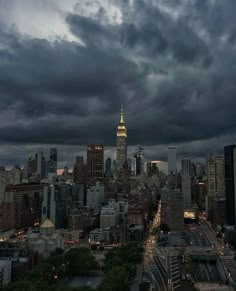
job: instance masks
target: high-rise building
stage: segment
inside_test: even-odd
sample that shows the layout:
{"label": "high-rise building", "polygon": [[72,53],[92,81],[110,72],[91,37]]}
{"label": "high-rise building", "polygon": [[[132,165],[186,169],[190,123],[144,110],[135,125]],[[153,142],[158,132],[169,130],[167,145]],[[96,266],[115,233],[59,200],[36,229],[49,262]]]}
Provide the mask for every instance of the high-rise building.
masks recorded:
{"label": "high-rise building", "polygon": [[192,176],[196,176],[196,166],[192,161],[190,164],[190,175]]}
{"label": "high-rise building", "polygon": [[85,207],[80,207],[73,209],[70,210],[70,212],[68,216],[68,226],[69,230],[81,230],[86,232],[91,225],[92,223],[92,219],[91,210],[89,207],[83,206]]}
{"label": "high-rise building", "polygon": [[182,160],[182,175],[188,175],[188,177],[191,173],[191,164],[190,159],[186,158],[185,158],[183,159]]}
{"label": "high-rise building", "polygon": [[116,150],[116,154],[117,170],[121,170],[124,164],[127,159],[127,130],[124,122],[124,118],[123,107],[121,109],[121,115],[120,120],[117,131],[117,139]]}
{"label": "high-rise building", "polygon": [[199,164],[196,164],[196,175],[199,177],[206,175],[206,169],[205,165],[201,164],[197,163]]}
{"label": "high-rise building", "polygon": [[38,152],[36,155],[36,162],[37,164],[36,173],[39,178],[42,178],[43,168],[43,154],[42,152]]}
{"label": "high-rise building", "polygon": [[146,173],[147,171],[147,176],[150,177],[154,175],[159,175],[159,171],[158,164],[159,161],[148,161],[146,165],[147,168]]}
{"label": "high-rise building", "polygon": [[206,201],[206,209],[207,215],[209,220],[212,221],[213,202],[213,198],[218,197],[225,197],[225,193],[224,172],[224,158],[225,157],[209,155],[211,156],[208,156],[207,165],[207,172],[208,184],[207,182],[208,187]]}
{"label": "high-rise building", "polygon": [[112,171],[113,173],[117,171],[117,164],[116,160],[113,160],[112,165]]}
{"label": "high-rise building", "polygon": [[94,178],[95,180],[99,180],[103,178],[104,176],[104,149],[103,145],[91,144],[87,146],[87,160],[88,174],[89,178]]}
{"label": "high-rise building", "polygon": [[176,162],[176,147],[168,147],[168,174],[176,174],[177,169]]}
{"label": "high-rise building", "polygon": [[39,179],[41,179],[45,177],[45,167],[46,169],[45,159],[43,155],[43,152],[39,152],[35,154],[36,166],[36,174]]}
{"label": "high-rise building", "polygon": [[72,203],[72,197],[73,189],[72,185],[68,184],[63,184],[59,185],[45,185],[44,188],[43,198],[42,209],[41,221],[44,221],[46,219],[50,219],[51,222],[55,225],[56,229],[61,228],[65,228],[66,224],[66,217],[68,214],[68,209],[71,207]]}
{"label": "high-rise building", "polygon": [[179,189],[170,189],[166,187],[161,190],[161,223],[167,224],[171,232],[172,231],[183,231],[184,229],[184,205],[183,196]]}
{"label": "high-rise building", "polygon": [[208,187],[208,196],[212,197],[213,196],[224,196],[225,194],[224,172],[224,157],[218,156],[211,156],[208,158],[207,165]]}
{"label": "high-rise building", "polygon": [[111,177],[112,175],[112,162],[110,157],[109,156],[106,160],[105,165],[105,176],[107,177]]}
{"label": "high-rise building", "polygon": [[41,215],[42,203],[44,184],[30,183],[27,184],[9,185],[6,187],[4,201],[6,203],[14,203],[15,207],[14,208],[14,218],[11,218],[15,224],[14,228],[31,227],[36,223],[40,221]]}
{"label": "high-rise building", "polygon": [[212,221],[214,225],[219,225],[221,226],[225,224],[225,197],[215,197],[214,196],[212,206],[213,204],[212,211]]}
{"label": "high-rise building", "polygon": [[0,171],[0,201],[1,203],[4,199],[5,190],[8,184],[9,185],[16,185],[21,183],[22,181],[22,177],[21,170],[15,167],[14,168],[10,170],[6,170]]}
{"label": "high-rise building", "polygon": [[184,204],[185,208],[187,208],[191,207],[192,203],[192,195],[191,178],[190,174],[191,170],[191,164],[190,159],[186,158],[183,158],[182,161],[181,177],[181,181],[182,191],[184,199]]}
{"label": "high-rise building", "polygon": [[144,172],[144,152],[143,148],[139,147],[139,148],[134,155],[135,163],[135,175],[138,176],[143,174]]}
{"label": "high-rise building", "polygon": [[50,151],[50,158],[48,163],[49,173],[56,173],[57,171],[57,149],[55,148],[51,148]]}
{"label": "high-rise building", "polygon": [[103,185],[98,181],[97,180],[95,185],[90,185],[87,189],[86,206],[87,206],[94,209],[96,211],[94,212],[99,212],[100,209],[102,204],[104,203],[105,198],[104,189],[104,185]]}
{"label": "high-rise building", "polygon": [[225,184],[226,204],[226,223],[230,225],[235,225],[236,223],[236,209],[235,205],[236,201],[236,184],[235,186],[236,180],[236,145],[230,145],[224,147],[225,168]]}
{"label": "high-rise building", "polygon": [[192,193],[191,180],[191,176],[189,175],[181,175],[181,183],[182,191],[184,199],[184,207],[187,208],[191,207],[192,205]]}
{"label": "high-rise building", "polygon": [[56,221],[56,206],[55,195],[56,189],[54,185],[49,185],[51,186],[45,186],[44,189],[43,197],[42,210],[42,214],[41,221],[43,221],[48,218],[49,219],[51,220],[54,225],[55,225]]}
{"label": "high-rise building", "polygon": [[73,171],[74,178],[74,182],[82,182],[84,175],[84,165],[83,156],[76,156],[76,160]]}
{"label": "high-rise building", "polygon": [[103,206],[101,210],[100,217],[100,228],[103,228],[115,226],[118,224],[119,220],[119,213],[117,207],[113,207],[113,206],[109,204],[110,205]]}
{"label": "high-rise building", "polygon": [[26,167],[26,177],[29,178],[33,176],[33,173],[37,172],[36,171],[36,162],[34,158],[32,157],[34,156],[30,156],[27,162]]}

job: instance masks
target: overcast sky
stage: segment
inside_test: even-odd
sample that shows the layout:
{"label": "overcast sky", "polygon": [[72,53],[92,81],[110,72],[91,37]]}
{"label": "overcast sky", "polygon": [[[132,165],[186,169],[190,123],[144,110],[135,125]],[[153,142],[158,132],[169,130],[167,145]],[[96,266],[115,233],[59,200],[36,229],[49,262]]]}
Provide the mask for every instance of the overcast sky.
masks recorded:
{"label": "overcast sky", "polygon": [[179,159],[185,155],[198,159],[204,158],[207,147],[220,154],[223,150],[223,145],[235,143],[236,119],[236,25],[235,18],[236,4],[235,0],[71,0],[0,0],[0,164],[6,165],[23,164],[29,155],[42,148],[47,155],[51,146],[58,146],[60,166],[71,166],[77,154],[83,154],[87,143],[103,143],[106,148],[106,155],[114,157],[114,148],[116,141],[116,129],[119,118],[121,104],[124,104],[130,155],[138,145],[144,146],[146,159],[166,160],[166,149],[169,144],[177,146]]}

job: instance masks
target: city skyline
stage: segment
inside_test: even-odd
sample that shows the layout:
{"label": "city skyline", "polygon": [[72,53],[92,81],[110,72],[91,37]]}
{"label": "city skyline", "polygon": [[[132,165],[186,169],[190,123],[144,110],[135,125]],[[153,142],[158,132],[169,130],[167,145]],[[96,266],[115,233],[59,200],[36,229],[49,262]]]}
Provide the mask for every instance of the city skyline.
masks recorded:
{"label": "city skyline", "polygon": [[234,109],[236,105],[236,27],[235,22],[236,0],[29,0],[0,0],[0,280],[1,290],[109,291],[114,290],[131,291],[234,290],[236,285],[236,122]]}
{"label": "city skyline", "polygon": [[[235,71],[233,64],[235,59],[234,53],[235,33],[233,12],[236,4],[232,1],[225,2],[208,0],[201,4],[197,1],[145,1],[116,1],[100,0],[95,2],[90,0],[42,1],[23,0],[20,5],[16,0],[0,1],[0,76],[1,97],[0,158],[1,164],[12,165],[16,162],[22,165],[25,155],[35,152],[35,147],[43,150],[50,147],[57,147],[61,155],[59,167],[67,162],[73,163],[74,158],[87,144],[96,143],[104,145],[109,156],[114,156],[116,140],[115,136],[116,126],[121,104],[124,104],[127,126],[129,130],[128,146],[131,156],[138,146],[145,147],[145,156],[149,159],[166,159],[166,147],[177,146],[179,155],[187,152],[191,158],[202,159],[205,155],[206,149],[213,147],[216,153],[222,154],[224,145],[232,144],[235,139],[234,97]],[[30,26],[28,22],[29,18],[34,19]]]}

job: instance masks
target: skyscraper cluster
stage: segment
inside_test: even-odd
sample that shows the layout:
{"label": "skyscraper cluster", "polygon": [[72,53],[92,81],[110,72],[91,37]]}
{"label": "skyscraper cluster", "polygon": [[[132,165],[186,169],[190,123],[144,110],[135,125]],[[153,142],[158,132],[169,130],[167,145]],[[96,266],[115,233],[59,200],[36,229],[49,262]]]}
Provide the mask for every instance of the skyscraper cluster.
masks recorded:
{"label": "skyscraper cluster", "polygon": [[37,152],[34,157],[30,156],[27,162],[26,166],[24,170],[24,178],[41,179],[46,178],[49,174],[53,174],[56,175],[57,173],[57,150],[56,148],[52,148],[51,147],[50,152],[49,160],[46,160],[44,156],[43,152]]}

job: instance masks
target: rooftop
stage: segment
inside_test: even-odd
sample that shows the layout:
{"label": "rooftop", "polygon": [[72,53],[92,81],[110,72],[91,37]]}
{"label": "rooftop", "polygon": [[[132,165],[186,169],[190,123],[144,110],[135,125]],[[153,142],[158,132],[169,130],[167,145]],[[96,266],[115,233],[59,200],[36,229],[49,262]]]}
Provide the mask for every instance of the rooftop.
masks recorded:
{"label": "rooftop", "polygon": [[51,228],[55,227],[53,223],[52,223],[50,219],[46,218],[44,222],[41,224],[40,228]]}

